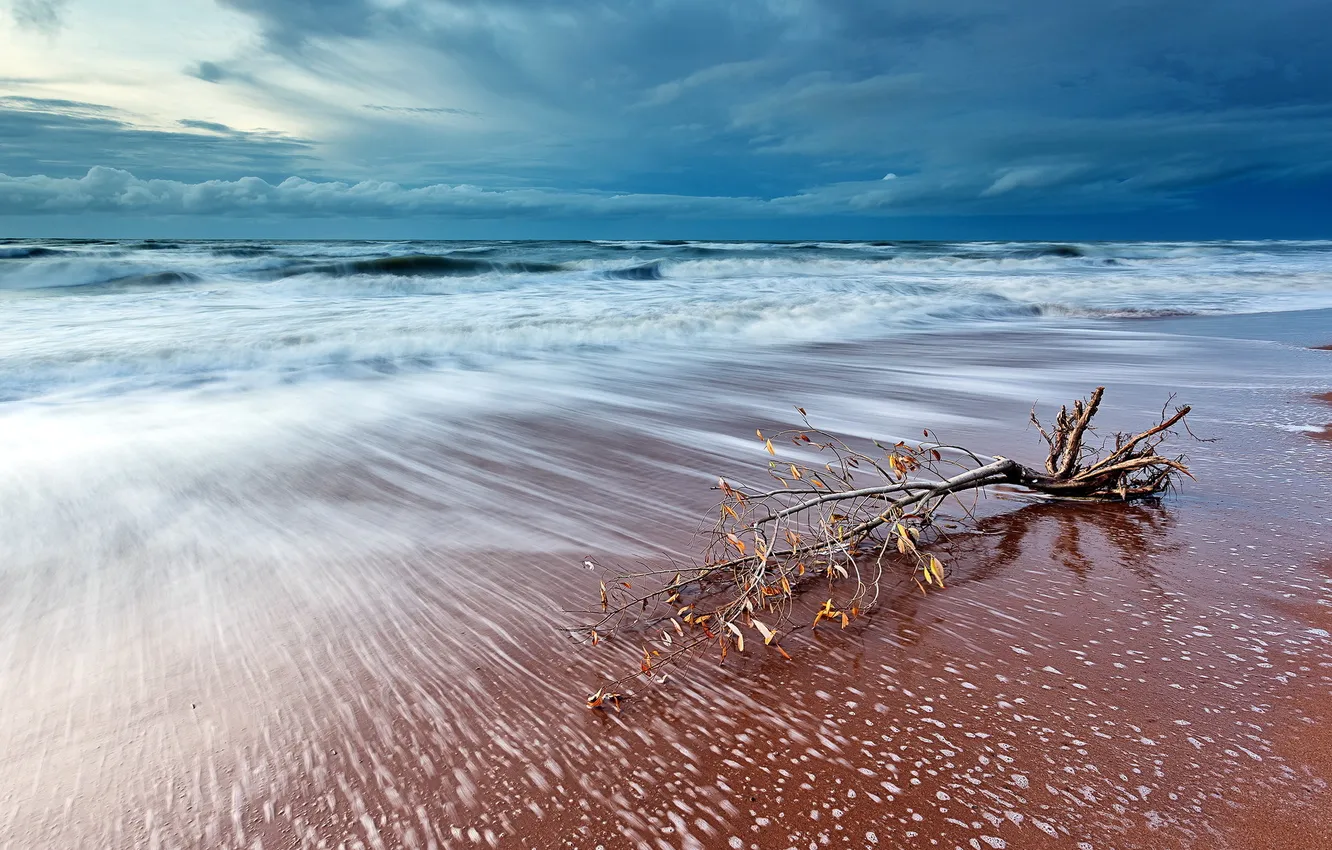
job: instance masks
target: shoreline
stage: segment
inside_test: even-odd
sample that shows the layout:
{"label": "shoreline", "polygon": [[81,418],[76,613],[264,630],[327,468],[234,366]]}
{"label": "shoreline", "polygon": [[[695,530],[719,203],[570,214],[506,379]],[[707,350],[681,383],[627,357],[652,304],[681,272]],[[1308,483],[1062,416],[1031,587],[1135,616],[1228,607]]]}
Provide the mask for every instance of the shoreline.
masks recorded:
{"label": "shoreline", "polygon": [[[587,602],[595,583],[576,545],[587,522],[610,557],[631,559],[657,547],[687,552],[689,523],[708,499],[706,472],[753,469],[752,408],[643,407],[578,432],[574,412],[510,417],[443,452],[431,434],[393,432],[394,465],[369,468],[357,457],[306,472],[309,488],[337,507],[395,523],[413,502],[438,535],[419,548],[356,548],[353,525],[321,540],[305,561],[246,550],[253,563],[208,562],[171,580],[185,592],[74,632],[57,585],[34,597],[46,614],[9,638],[6,782],[19,790],[0,839],[48,839],[62,846],[226,846],[303,847],[355,837],[369,846],[638,846],[783,848],[815,844],[1025,847],[1309,846],[1331,778],[1321,757],[1332,651],[1332,565],[1319,560],[1329,531],[1319,520],[1327,447],[1271,426],[1271,411],[1308,396],[1302,372],[1280,387],[1244,383],[1273,370],[1240,347],[1213,368],[1246,370],[1233,386],[1184,386],[1213,445],[1182,448],[1197,457],[1199,479],[1161,507],[1024,506],[983,519],[985,534],[959,539],[947,590],[927,596],[899,587],[861,627],[791,635],[792,662],[751,652],[719,668],[709,660],[635,696],[622,716],[585,710],[581,695],[640,648],[623,642],[580,651],[556,636],[560,608]],[[881,367],[937,347],[932,339],[840,348],[826,360],[857,381],[857,399],[815,393],[824,375],[805,376],[810,405],[847,434],[921,419],[927,403],[950,436],[984,449],[1034,451],[1020,418],[1035,395],[1047,406],[1094,371],[1112,371],[1108,426],[1158,406],[1170,356],[1129,345],[1069,351],[1057,371],[1037,371],[1040,335],[1006,332],[943,347],[939,390]],[[480,546],[468,532],[474,514],[423,497],[425,481],[445,481],[498,524],[529,508],[535,534],[518,550]],[[995,349],[1011,359],[1011,384],[984,406],[946,382],[993,359]],[[524,504],[487,441],[522,447],[550,501]],[[630,485],[656,470],[660,503],[637,501]],[[716,378],[713,394],[737,393],[753,374]],[[275,512],[274,524],[287,533],[301,515]],[[276,497],[254,487],[240,492],[262,506]],[[1312,831],[1299,846],[1292,807]],[[107,587],[73,585],[91,599]],[[1261,354],[1287,364],[1295,351]],[[563,466],[540,465],[556,451]]]}

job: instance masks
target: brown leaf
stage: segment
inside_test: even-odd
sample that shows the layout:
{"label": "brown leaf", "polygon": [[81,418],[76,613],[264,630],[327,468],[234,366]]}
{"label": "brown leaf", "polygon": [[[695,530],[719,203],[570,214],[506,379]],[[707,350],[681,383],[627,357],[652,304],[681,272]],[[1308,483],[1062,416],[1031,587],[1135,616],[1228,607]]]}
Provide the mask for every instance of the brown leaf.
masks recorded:
{"label": "brown leaf", "polygon": [[608,703],[618,714],[620,711],[620,702],[623,698],[622,694],[607,692],[603,688],[588,696],[587,703],[588,709],[603,709]]}
{"label": "brown leaf", "polygon": [[753,619],[753,627],[763,636],[765,645],[770,645],[776,636],[777,633],[772,630],[758,619]]}
{"label": "brown leaf", "polygon": [[934,555],[929,555],[928,567],[933,573],[938,584],[941,588],[944,586],[943,571],[943,564]]}
{"label": "brown leaf", "polygon": [[833,619],[838,616],[839,612],[833,607],[833,601],[830,597],[816,614],[814,622],[812,627],[816,627],[822,619]]}

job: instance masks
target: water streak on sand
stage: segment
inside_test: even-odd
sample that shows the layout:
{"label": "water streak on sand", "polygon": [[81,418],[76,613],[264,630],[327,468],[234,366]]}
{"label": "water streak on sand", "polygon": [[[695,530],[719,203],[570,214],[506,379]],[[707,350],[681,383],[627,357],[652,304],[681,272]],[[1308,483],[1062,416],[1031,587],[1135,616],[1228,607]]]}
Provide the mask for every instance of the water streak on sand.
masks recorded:
{"label": "water streak on sand", "polygon": [[[1325,353],[1228,337],[1250,319],[1218,319],[1205,336],[1178,336],[1174,324],[1095,316],[1321,303],[1332,295],[1320,245],[992,245],[681,243],[132,243],[0,245],[0,292],[14,331],[0,342],[0,540],[0,740],[0,847],[744,847],[1314,847],[1325,808],[1332,653],[1332,565],[1327,564],[1329,447],[1297,431],[1327,412]],[[1198,410],[1194,430],[1221,442],[1188,447],[1198,480],[1165,505],[1120,510],[983,503],[987,534],[958,540],[949,590],[923,598],[911,587],[890,588],[886,605],[860,628],[787,637],[795,662],[753,652],[636,691],[624,716],[584,710],[582,691],[642,650],[635,640],[578,652],[557,633],[562,608],[591,600],[593,580],[580,561],[685,554],[716,475],[747,476],[767,460],[752,431],[792,423],[796,403],[844,434],[910,438],[927,424],[951,439],[1034,461],[1037,445],[1022,425],[1031,401],[1061,401],[1107,382],[1106,431],[1152,419],[1171,390]],[[843,334],[845,310],[869,311],[870,323]]]}

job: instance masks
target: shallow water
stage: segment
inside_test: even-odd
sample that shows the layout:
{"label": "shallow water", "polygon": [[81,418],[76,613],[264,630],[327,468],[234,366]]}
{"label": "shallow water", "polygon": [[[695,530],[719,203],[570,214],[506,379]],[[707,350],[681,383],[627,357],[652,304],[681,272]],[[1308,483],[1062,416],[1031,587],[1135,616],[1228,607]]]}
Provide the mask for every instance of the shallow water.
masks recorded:
{"label": "shallow water", "polygon": [[[628,244],[594,245],[184,243],[179,246],[5,244],[69,252],[0,260],[7,324],[2,349],[0,560],[0,847],[555,846],[979,846],[1318,846],[1319,832],[1273,831],[1260,814],[1274,804],[1312,813],[1329,798],[1315,743],[1328,720],[1332,617],[1326,507],[1332,452],[1306,430],[1327,422],[1328,353],[1242,337],[1261,322],[1331,328],[1326,312],[1226,316],[1226,312],[1332,301],[1321,245],[1046,246]],[[610,643],[589,653],[560,637],[561,608],[591,602],[596,580],[580,564],[686,554],[716,475],[748,476],[766,460],[752,430],[793,423],[796,405],[845,434],[909,439],[927,424],[948,439],[1034,461],[1037,449],[1025,413],[1082,394],[1099,382],[1109,386],[1104,428],[1129,428],[1155,416],[1172,391],[1196,406],[1194,431],[1220,441],[1187,446],[1198,479],[1164,505],[1122,513],[988,504],[987,532],[950,553],[951,589],[924,599],[899,587],[872,620],[844,633],[790,635],[794,662],[752,655],[676,674],[664,687],[639,686],[622,716],[586,711],[581,697],[639,647]],[[381,258],[473,253],[506,267],[456,274],[456,264]],[[929,313],[895,310],[899,291],[928,288]],[[1105,317],[1192,309],[1215,316],[1150,320]],[[196,276],[146,285],[141,279],[168,271]]]}

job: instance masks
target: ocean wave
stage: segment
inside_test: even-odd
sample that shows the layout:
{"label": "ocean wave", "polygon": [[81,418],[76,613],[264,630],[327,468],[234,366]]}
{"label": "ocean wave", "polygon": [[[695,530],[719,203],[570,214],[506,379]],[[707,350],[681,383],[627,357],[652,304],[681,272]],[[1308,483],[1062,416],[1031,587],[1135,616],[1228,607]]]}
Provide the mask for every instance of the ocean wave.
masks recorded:
{"label": "ocean wave", "polygon": [[448,255],[411,254],[323,264],[299,265],[281,270],[281,277],[309,274],[319,274],[333,276],[380,274],[402,276],[462,276],[492,273],[538,273],[562,271],[565,267],[560,264],[547,262],[511,261],[499,262]]}
{"label": "ocean wave", "polygon": [[276,250],[276,246],[266,245],[242,245],[236,246],[212,247],[210,251],[212,255],[222,257],[244,258],[269,256]]}
{"label": "ocean wave", "polygon": [[1037,306],[1038,315],[1063,318],[1124,319],[1149,319],[1172,318],[1206,315],[1209,311],[1172,308],[1137,308],[1129,307],[1107,308],[1078,307],[1062,304],[1042,304]]}
{"label": "ocean wave", "polygon": [[133,288],[158,288],[203,281],[203,274],[182,269],[144,268],[143,264],[119,262],[92,261],[82,262],[59,261],[45,264],[37,269],[22,270],[18,273],[5,274],[6,269],[0,267],[0,291],[35,293],[46,292],[64,292],[84,294],[97,290],[123,290]]}
{"label": "ocean wave", "polygon": [[165,242],[154,240],[147,240],[143,242],[128,246],[131,250],[148,251],[177,251],[185,248],[181,244],[170,242]]}
{"label": "ocean wave", "polygon": [[605,276],[610,279],[621,280],[659,280],[663,278],[661,261],[654,261],[645,264],[621,268],[615,268],[605,272]]}
{"label": "ocean wave", "polygon": [[1012,256],[1023,258],[1040,258],[1049,257],[1075,259],[1087,256],[1085,250],[1074,245],[1058,244],[1019,249],[1012,252]]}
{"label": "ocean wave", "polygon": [[138,250],[139,241],[67,247],[61,242],[35,240],[0,244],[5,251],[47,251],[0,261],[0,295],[5,295],[6,333],[0,336],[0,397],[8,399],[188,386],[245,387],[271,382],[374,377],[432,370],[491,368],[496,362],[571,356],[657,357],[671,345],[681,358],[706,350],[883,337],[973,324],[1087,322],[1332,306],[1332,242],[1305,246],[1202,243],[685,242],[572,243],[568,242],[181,242],[179,250]]}
{"label": "ocean wave", "polygon": [[9,259],[30,259],[63,255],[68,252],[57,249],[39,246],[31,247],[8,247],[0,246],[0,260]]}

